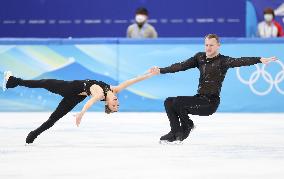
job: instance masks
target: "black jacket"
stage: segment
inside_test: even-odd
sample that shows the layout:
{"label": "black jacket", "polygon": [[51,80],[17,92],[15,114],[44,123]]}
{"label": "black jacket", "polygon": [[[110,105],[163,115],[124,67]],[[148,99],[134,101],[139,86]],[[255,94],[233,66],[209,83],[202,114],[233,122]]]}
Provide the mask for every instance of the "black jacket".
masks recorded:
{"label": "black jacket", "polygon": [[192,57],[182,62],[174,64],[168,67],[160,68],[160,74],[170,73],[174,73],[180,71],[184,71],[188,69],[197,67],[200,71],[200,75],[198,89],[197,93],[201,95],[211,96],[211,95],[215,96],[219,96],[221,91],[222,83],[223,82],[228,69],[231,68],[245,66],[253,65],[261,62],[259,57],[248,57],[234,58],[226,56],[219,54],[212,58],[206,58],[205,52],[199,52]]}

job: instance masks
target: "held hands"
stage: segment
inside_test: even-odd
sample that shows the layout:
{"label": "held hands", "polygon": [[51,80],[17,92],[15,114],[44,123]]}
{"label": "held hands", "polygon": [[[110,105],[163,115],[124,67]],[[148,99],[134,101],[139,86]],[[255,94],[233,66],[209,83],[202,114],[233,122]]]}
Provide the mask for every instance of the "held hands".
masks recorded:
{"label": "held hands", "polygon": [[83,114],[81,112],[74,115],[74,116],[76,119],[76,126],[79,127],[81,120],[83,116]]}
{"label": "held hands", "polygon": [[272,57],[266,58],[262,57],[260,60],[263,64],[267,64],[273,61],[279,60],[276,58],[278,57]]}
{"label": "held hands", "polygon": [[156,75],[160,74],[160,70],[159,67],[155,66],[153,67],[152,67],[148,70],[150,74],[151,73],[152,75]]}

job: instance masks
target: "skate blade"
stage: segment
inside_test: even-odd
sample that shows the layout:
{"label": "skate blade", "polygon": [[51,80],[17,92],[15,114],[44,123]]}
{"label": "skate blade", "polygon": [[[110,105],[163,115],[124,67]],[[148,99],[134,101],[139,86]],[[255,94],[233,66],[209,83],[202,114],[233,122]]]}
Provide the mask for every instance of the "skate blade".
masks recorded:
{"label": "skate blade", "polygon": [[35,146],[35,144],[33,143],[25,143],[25,146],[28,147]]}
{"label": "skate blade", "polygon": [[9,75],[10,75],[11,77],[12,73],[11,71],[5,71],[3,74],[3,81],[2,86],[2,90],[5,91],[7,90],[6,85],[8,80],[6,80],[6,76]]}
{"label": "skate blade", "polygon": [[158,142],[162,145],[181,145],[184,143],[182,141],[178,140],[171,142],[170,142],[166,140],[161,140]]}
{"label": "skate blade", "polygon": [[5,92],[7,88],[6,89],[6,84],[7,82],[5,78],[7,74],[7,72],[6,70],[3,74],[3,79],[2,88],[3,92]]}

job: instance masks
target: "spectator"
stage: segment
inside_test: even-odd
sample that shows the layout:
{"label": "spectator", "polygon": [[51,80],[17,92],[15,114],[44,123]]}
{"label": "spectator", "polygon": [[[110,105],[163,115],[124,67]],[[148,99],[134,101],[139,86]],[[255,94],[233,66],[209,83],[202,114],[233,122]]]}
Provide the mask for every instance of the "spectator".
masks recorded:
{"label": "spectator", "polygon": [[258,25],[258,35],[263,38],[267,38],[278,37],[284,36],[283,30],[280,24],[274,20],[275,16],[274,11],[272,8],[266,8],[264,11],[264,21],[260,22]]}
{"label": "spectator", "polygon": [[157,38],[157,33],[154,27],[148,23],[147,24],[148,16],[148,10],[145,8],[139,8],[136,10],[135,23],[130,25],[127,30],[127,37],[130,38]]}
{"label": "spectator", "polygon": [[282,27],[280,23],[279,23],[274,20],[273,22],[276,27],[277,27],[278,31],[277,37],[283,37],[284,36],[284,32]]}
{"label": "spectator", "polygon": [[[278,8],[274,10],[275,17],[276,16],[284,16],[284,3],[282,3]],[[282,27],[279,22],[274,21],[274,22],[278,29],[278,35],[279,37],[283,37],[284,36],[284,32]]]}

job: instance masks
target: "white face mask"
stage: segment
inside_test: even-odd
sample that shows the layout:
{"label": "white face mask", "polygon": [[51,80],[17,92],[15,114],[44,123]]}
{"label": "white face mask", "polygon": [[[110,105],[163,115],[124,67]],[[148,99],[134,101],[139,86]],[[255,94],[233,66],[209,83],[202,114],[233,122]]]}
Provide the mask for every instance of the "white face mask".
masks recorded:
{"label": "white face mask", "polygon": [[267,22],[271,22],[273,19],[273,15],[271,14],[264,14],[264,20]]}
{"label": "white face mask", "polygon": [[136,15],[135,19],[137,23],[141,23],[140,24],[145,22],[147,20],[147,16],[141,14],[137,14],[139,15]]}

